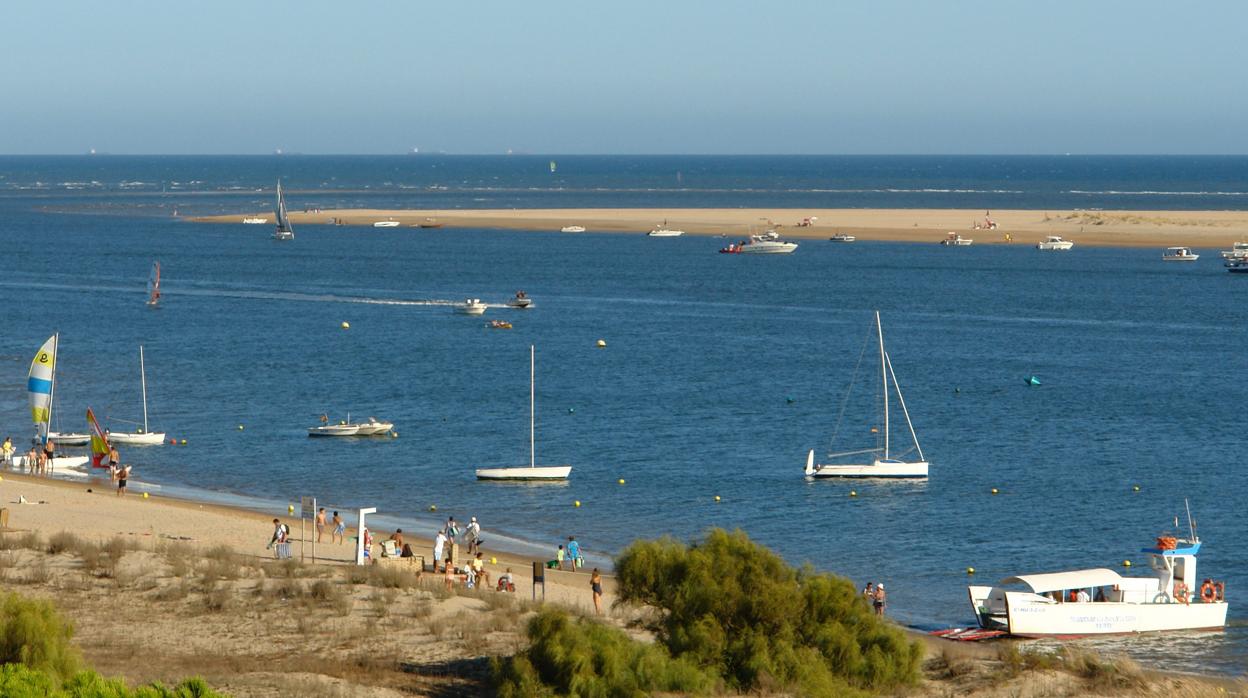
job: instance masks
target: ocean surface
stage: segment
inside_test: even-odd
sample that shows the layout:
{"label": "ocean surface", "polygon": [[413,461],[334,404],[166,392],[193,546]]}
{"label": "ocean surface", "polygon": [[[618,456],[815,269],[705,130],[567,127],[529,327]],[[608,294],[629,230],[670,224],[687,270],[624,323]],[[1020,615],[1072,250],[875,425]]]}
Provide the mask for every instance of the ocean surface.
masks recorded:
{"label": "ocean surface", "polygon": [[[479,517],[490,542],[544,557],[573,534],[600,564],[637,536],[695,537],[709,526],[739,527],[792,562],[887,584],[893,616],[926,629],[974,623],[965,587],[1014,574],[1146,562],[1138,550],[1172,529],[1188,498],[1204,547],[1197,576],[1227,580],[1232,614],[1228,631],[1090,642],[1173,670],[1242,674],[1248,661],[1248,580],[1245,449],[1248,279],[1225,273],[1213,249],[1194,264],[1162,264],[1159,250],[1077,248],[1065,254],[1040,253],[1024,244],[944,248],[931,244],[803,242],[791,257],[719,256],[717,238],[299,226],[293,244],[273,243],[268,226],[195,225],[169,214],[264,209],[276,175],[291,183],[290,208],[350,205],[458,208],[513,206],[775,206],[1240,208],[1248,199],[1248,158],[649,158],[559,157],[553,177],[546,157],[283,158],[0,158],[0,247],[8,264],[0,282],[0,429],[23,440],[31,433],[24,386],[33,353],[52,332],[61,333],[55,421],[65,430],[82,430],[87,406],[118,431],[142,418],[137,346],[145,346],[150,422],[188,445],[122,449],[137,478],[158,490],[281,510],[305,494],[339,510],[376,505],[381,521],[429,534],[447,514]],[[869,342],[874,309],[882,313],[885,341],[932,475],[926,483],[809,482],[801,475],[806,452],[871,445],[879,359]],[[473,468],[528,463],[528,345],[537,347],[537,459],[575,468],[566,485],[478,484]],[[305,435],[321,414],[345,416],[393,419],[398,439],[314,440]],[[454,315],[445,303],[471,296],[501,304],[520,288],[537,301],[529,312],[491,308],[483,319]],[[145,282],[153,259],[163,264],[165,299],[157,311],[145,307]],[[910,439],[894,414],[893,446]],[[511,331],[486,329],[488,319],[510,319]]]}

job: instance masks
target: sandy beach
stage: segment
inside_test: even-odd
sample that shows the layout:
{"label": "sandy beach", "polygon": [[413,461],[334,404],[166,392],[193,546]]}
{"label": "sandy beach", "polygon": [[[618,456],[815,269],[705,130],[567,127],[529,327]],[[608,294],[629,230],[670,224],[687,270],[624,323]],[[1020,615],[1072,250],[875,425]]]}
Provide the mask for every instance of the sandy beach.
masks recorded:
{"label": "sandy beach", "polygon": [[[574,225],[585,227],[587,232],[644,233],[663,223],[691,235],[725,236],[735,239],[773,228],[790,238],[825,239],[833,234],[848,233],[863,241],[938,242],[951,230],[980,244],[1032,245],[1049,235],[1058,235],[1085,246],[1228,248],[1232,242],[1248,237],[1248,211],[1197,211],[1005,210],[925,209],[531,209],[442,211],[366,209],[291,212],[294,225],[337,223],[352,226],[371,226],[374,222],[392,220],[405,227],[434,224],[446,229],[479,227],[552,231]],[[193,218],[196,222],[239,224],[245,218],[265,218],[272,222],[272,211]],[[984,228],[986,218],[997,224],[995,229]],[[813,225],[800,226],[805,218],[813,219]]]}

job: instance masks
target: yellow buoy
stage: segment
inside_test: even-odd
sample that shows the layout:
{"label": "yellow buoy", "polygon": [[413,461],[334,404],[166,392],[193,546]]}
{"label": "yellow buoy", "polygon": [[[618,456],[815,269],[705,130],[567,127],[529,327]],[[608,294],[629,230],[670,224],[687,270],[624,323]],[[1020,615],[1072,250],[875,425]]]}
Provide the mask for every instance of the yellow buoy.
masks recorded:
{"label": "yellow buoy", "polygon": [[1128,567],[1132,566],[1132,564],[1130,560],[1124,560],[1122,564],[1124,565],[1122,566]]}
{"label": "yellow buoy", "polygon": [[625,479],[621,478],[618,480],[618,484],[623,485],[625,484]]}
{"label": "yellow buoy", "polygon": [[574,503],[574,507],[578,507],[577,508],[581,507],[581,503],[579,500],[575,500]]}
{"label": "yellow buoy", "polygon": [[294,505],[289,503],[288,508],[288,513],[293,515],[294,511]]}
{"label": "yellow buoy", "polygon": [[142,498],[144,499],[148,499],[149,497],[149,493],[145,492],[142,493]]}
{"label": "yellow buoy", "polygon": [[967,567],[965,572],[969,575],[971,575],[975,574],[975,568],[973,567]]}
{"label": "yellow buoy", "polygon": [[1140,491],[1140,486],[1138,485],[1134,485],[1133,487],[1133,491],[1138,492]]}
{"label": "yellow buoy", "polygon": [[186,439],[182,439],[181,441],[181,445],[185,445],[187,444],[187,440]]}
{"label": "yellow buoy", "polygon": [[349,322],[343,321],[341,324],[341,328],[344,329],[348,329],[351,327],[350,326]]}
{"label": "yellow buoy", "polygon": [[436,505],[432,505],[432,503],[429,507],[429,511],[433,512],[437,510],[437,509]]}
{"label": "yellow buoy", "polygon": [[999,490],[995,487],[991,489],[991,494],[995,495],[999,493]]}
{"label": "yellow buoy", "polygon": [[605,341],[606,340],[600,339],[596,341],[596,346],[599,348],[605,348],[607,345]]}
{"label": "yellow buoy", "polygon": [[716,502],[720,502],[721,501],[721,497],[719,495],[715,495],[714,497],[714,501]]}
{"label": "yellow buoy", "polygon": [[849,493],[850,498],[851,497],[855,497],[857,496],[857,492],[855,490],[851,490]]}
{"label": "yellow buoy", "polygon": [[491,557],[490,560],[490,564],[497,564],[497,560],[495,557]]}

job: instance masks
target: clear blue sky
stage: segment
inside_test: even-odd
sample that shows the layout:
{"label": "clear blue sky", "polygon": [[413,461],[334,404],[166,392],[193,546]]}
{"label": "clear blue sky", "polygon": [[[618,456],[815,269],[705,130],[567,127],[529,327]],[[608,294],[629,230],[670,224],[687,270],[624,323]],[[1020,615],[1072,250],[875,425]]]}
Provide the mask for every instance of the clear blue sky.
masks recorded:
{"label": "clear blue sky", "polygon": [[492,0],[200,1],[51,2],[15,0],[0,7],[0,153],[269,153],[399,153],[415,148],[462,153],[722,153],[1248,153],[1248,50],[1244,46],[1248,1],[1181,3],[1144,0],[758,1],[501,2]]}

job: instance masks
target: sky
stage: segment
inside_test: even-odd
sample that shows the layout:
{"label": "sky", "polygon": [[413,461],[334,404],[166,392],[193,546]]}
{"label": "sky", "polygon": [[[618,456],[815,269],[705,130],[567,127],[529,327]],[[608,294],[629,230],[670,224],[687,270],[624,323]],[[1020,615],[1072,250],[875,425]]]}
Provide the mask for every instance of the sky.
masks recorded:
{"label": "sky", "polygon": [[8,0],[0,7],[0,154],[126,153],[130,154],[399,153],[412,151],[634,154],[1051,154],[1248,154],[1248,94],[1242,33],[1248,25],[1248,3],[1237,0],[1180,3],[1139,0],[765,1],[631,0],[627,2],[367,0],[359,2],[263,0],[81,2]]}

